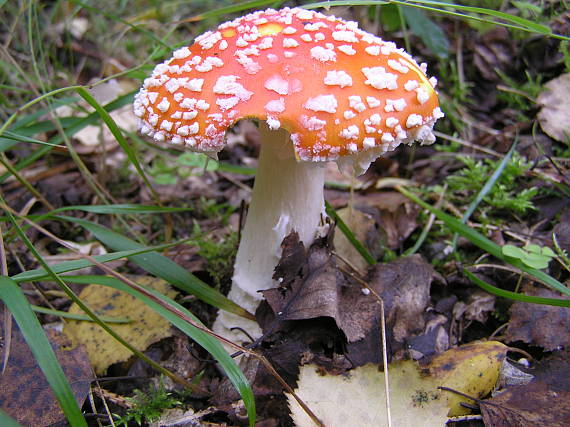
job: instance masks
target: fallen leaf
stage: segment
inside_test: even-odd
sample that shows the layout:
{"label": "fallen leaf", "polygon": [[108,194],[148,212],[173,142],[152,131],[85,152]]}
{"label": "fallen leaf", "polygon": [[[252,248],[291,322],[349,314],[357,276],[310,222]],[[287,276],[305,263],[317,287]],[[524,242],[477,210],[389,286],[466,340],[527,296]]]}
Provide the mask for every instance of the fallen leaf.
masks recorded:
{"label": "fallen leaf", "polygon": [[[171,335],[170,323],[145,304],[133,296],[109,287],[98,285],[89,285],[83,289],[78,297],[100,316],[123,317],[130,318],[132,322],[124,324],[111,324],[112,329],[133,346],[142,351],[152,344]],[[69,321],[63,331],[79,342],[85,347],[92,365],[97,374],[104,374],[108,367],[115,363],[127,360],[133,354],[125,348],[95,323],[86,321]],[[165,281],[147,276],[141,276],[133,279],[138,283],[148,288],[154,289],[172,298],[177,294]],[[70,313],[83,314],[82,310],[74,303],[69,309]]]}
{"label": "fallen leaf", "polygon": [[[510,318],[506,333],[506,340],[510,342],[519,341],[542,347],[547,350],[553,350],[559,348],[566,348],[570,347],[570,311],[568,308],[519,302],[515,302],[511,307],[510,312]],[[522,292],[527,295],[551,298],[566,298],[553,291],[540,286],[535,286],[530,283],[525,283],[522,288]]]}
{"label": "fallen leaf", "polygon": [[537,101],[543,107],[538,114],[538,119],[543,131],[551,137],[559,141],[569,143],[570,141],[570,121],[568,120],[570,108],[570,73],[566,73],[547,82],[544,86],[545,90],[538,96]]}
{"label": "fallen leaf", "polygon": [[[334,375],[324,374],[320,368],[312,365],[306,365],[301,368],[296,394],[316,415],[322,423],[328,427],[363,426],[372,426],[379,427],[388,426],[385,400],[384,374],[378,370],[377,365],[369,364],[350,371],[347,375]],[[402,427],[410,426],[419,427],[444,426],[447,419],[448,408],[441,392],[437,390],[437,384],[432,378],[423,377],[414,361],[402,361],[390,366],[390,398],[392,425]],[[287,394],[291,415],[296,426],[306,427],[316,425],[291,395]]]}
{"label": "fallen leaf", "polygon": [[538,365],[533,373],[535,377],[527,384],[510,386],[492,398],[482,402],[480,406],[485,425],[495,427],[564,427],[570,425],[570,384],[568,380],[570,376],[570,356],[568,352],[557,352]]}
{"label": "fallen leaf", "polygon": [[[507,347],[502,343],[495,341],[486,341],[488,342],[472,343],[451,349],[432,358],[427,368],[430,376],[438,379],[438,384],[463,393],[475,398],[482,398],[491,392],[496,385],[502,365],[507,353]],[[474,404],[474,401],[454,393],[448,392],[447,397],[448,406],[450,410],[448,416],[454,416],[468,414],[470,410],[460,405],[462,402]]]}
{"label": "fallen leaf", "polygon": [[[420,369],[417,363],[409,360],[390,364],[389,372],[391,415],[393,426],[429,427],[446,425],[447,417],[467,412],[458,403],[468,400],[448,392],[437,390],[441,385],[478,397],[488,395],[495,385],[507,348],[499,342],[487,342],[470,344],[447,351],[433,358],[429,364]],[[327,427],[344,426],[388,426],[386,417],[384,375],[376,365],[369,364],[352,370],[347,375],[333,375],[323,372],[322,368],[307,364],[301,368],[297,388],[295,392]],[[290,409],[295,425],[304,427],[315,425],[291,395],[287,395]]]}
{"label": "fallen leaf", "polygon": [[[12,340],[10,350],[10,355],[5,372],[0,377],[0,407],[21,424],[27,426],[46,426],[60,422],[64,422],[65,418],[56,398],[16,324],[12,328]],[[49,329],[46,333],[58,360],[71,386],[78,405],[81,407],[89,392],[91,379],[93,378],[92,372],[86,352],[81,346],[70,348],[70,344],[61,334]]]}

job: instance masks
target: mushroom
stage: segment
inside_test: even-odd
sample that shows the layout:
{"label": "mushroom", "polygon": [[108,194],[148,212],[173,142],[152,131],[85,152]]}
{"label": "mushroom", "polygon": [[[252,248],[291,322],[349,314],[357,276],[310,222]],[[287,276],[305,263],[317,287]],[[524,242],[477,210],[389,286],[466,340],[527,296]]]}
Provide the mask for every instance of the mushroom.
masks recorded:
{"label": "mushroom", "polygon": [[[418,65],[412,57],[394,44],[359,29],[356,23],[301,8],[285,8],[277,11],[271,9],[248,14],[197,37],[193,45],[176,50],[171,58],[156,67],[134,99],[134,112],[139,119],[141,132],[157,141],[168,141],[199,152],[216,153],[223,148],[226,131],[239,120],[251,117],[258,120],[261,139],[259,162],[249,209],[236,258],[230,298],[253,313],[263,297],[258,291],[278,286],[271,276],[281,254],[280,243],[294,229],[307,247],[312,243],[324,215],[324,161],[336,161],[341,169],[359,175],[379,156],[403,143],[412,143],[415,139],[426,145],[435,141],[432,129],[435,121],[442,116],[435,89],[437,79],[426,77],[426,64]],[[215,323],[214,330],[225,337],[237,339],[246,337],[230,331],[231,327],[240,327],[256,337],[261,333],[254,322],[222,311]]]}

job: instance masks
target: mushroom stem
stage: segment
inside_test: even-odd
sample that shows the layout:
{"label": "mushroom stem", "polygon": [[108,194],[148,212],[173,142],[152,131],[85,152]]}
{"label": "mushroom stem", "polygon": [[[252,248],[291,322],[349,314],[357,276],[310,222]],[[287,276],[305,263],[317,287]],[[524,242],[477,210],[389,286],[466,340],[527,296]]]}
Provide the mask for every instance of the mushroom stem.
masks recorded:
{"label": "mushroom stem", "polygon": [[[325,170],[323,166],[316,163],[297,161],[289,132],[283,129],[271,130],[264,121],[260,121],[261,149],[251,201],[236,258],[231,290],[228,297],[249,311],[254,312],[263,297],[259,291],[277,286],[277,282],[272,279],[274,269],[281,256],[281,245],[283,238],[293,230],[298,231],[300,239],[307,247],[312,243],[324,213],[324,198],[323,193]],[[214,325],[214,331],[231,339],[228,335],[229,329],[237,326],[244,329],[254,337],[261,335],[258,327],[252,322],[224,312],[219,316]]]}

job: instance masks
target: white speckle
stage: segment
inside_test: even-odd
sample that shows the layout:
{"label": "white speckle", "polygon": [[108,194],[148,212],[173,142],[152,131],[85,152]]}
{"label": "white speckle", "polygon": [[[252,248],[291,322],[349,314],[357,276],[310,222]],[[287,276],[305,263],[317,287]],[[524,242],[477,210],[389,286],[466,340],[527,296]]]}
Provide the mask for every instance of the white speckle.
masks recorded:
{"label": "white speckle", "polygon": [[153,126],[156,126],[158,123],[159,116],[156,114],[150,114],[148,119],[150,124]]}
{"label": "white speckle", "polygon": [[427,74],[427,63],[423,62],[425,63],[421,63],[419,67],[421,71],[425,74]]}
{"label": "white speckle", "polygon": [[378,107],[381,105],[381,101],[378,99],[372,96],[367,96],[366,99],[367,102],[369,107],[372,108]]}
{"label": "white speckle", "polygon": [[362,112],[366,110],[366,106],[363,102],[360,96],[354,95],[353,96],[349,96],[349,104],[351,108],[352,108],[358,112]]}
{"label": "white speckle", "polygon": [[290,35],[296,33],[297,31],[294,27],[288,26],[282,30],[282,33],[286,35]]}
{"label": "white speckle", "polygon": [[223,38],[222,37],[221,33],[217,31],[215,32],[213,32],[209,31],[197,37],[196,37],[195,41],[200,44],[200,46],[204,49],[209,49],[214,46],[215,42],[216,43]]}
{"label": "white speckle", "polygon": [[432,114],[435,120],[436,119],[443,118],[445,115],[440,108],[441,107],[437,107],[433,110]]}
{"label": "white speckle", "polygon": [[390,128],[393,128],[399,124],[399,120],[397,118],[393,117],[390,117],[386,119],[386,126]]}
{"label": "white speckle", "polygon": [[173,52],[173,57],[177,59],[183,59],[188,57],[192,54],[191,53],[188,47],[183,47],[179,49],[178,49]]}
{"label": "white speckle", "polygon": [[369,289],[367,288],[362,288],[361,291],[362,294],[365,295],[369,295],[371,293]]}
{"label": "white speckle", "polygon": [[170,117],[173,119],[174,119],[178,120],[182,118],[182,111],[177,111],[173,113]]}
{"label": "white speckle", "polygon": [[191,147],[197,146],[196,145],[197,143],[195,139],[193,138],[185,138],[185,145]]}
{"label": "white speckle", "polygon": [[387,99],[386,102],[384,109],[387,112],[399,111],[403,111],[407,104],[405,100],[402,98],[398,98],[400,99]]}
{"label": "white speckle", "polygon": [[377,129],[369,125],[366,125],[365,123],[365,132],[368,134],[375,134],[377,131]]}
{"label": "white speckle", "polygon": [[290,51],[286,51],[283,53],[286,58],[291,58],[295,56],[296,54],[294,52]]}
{"label": "white speckle", "polygon": [[156,92],[148,92],[148,98],[151,104],[155,104],[158,96],[158,93]]}
{"label": "white speckle", "polygon": [[321,46],[316,46],[312,48],[311,47],[310,53],[311,51],[311,57],[318,60],[322,62],[332,61],[336,61],[336,53],[331,49],[326,49]]}
{"label": "white speckle", "polygon": [[380,53],[380,46],[376,45],[372,45],[365,48],[365,52],[373,56],[378,56]]}
{"label": "white speckle", "polygon": [[376,125],[380,125],[381,123],[381,116],[378,114],[372,114],[369,119],[371,124]]}
{"label": "white speckle", "polygon": [[397,75],[392,73],[386,72],[385,67],[363,67],[362,71],[368,79],[365,82],[365,83],[377,89],[385,89],[394,90],[398,88],[397,79]]}
{"label": "white speckle", "polygon": [[289,82],[280,76],[276,74],[265,81],[264,86],[266,89],[274,91],[281,95],[287,95],[289,92]]}
{"label": "white speckle", "polygon": [[308,20],[313,19],[314,15],[314,12],[304,9],[299,9],[296,14],[297,18],[301,20]]}
{"label": "white speckle", "polygon": [[419,87],[419,82],[416,80],[408,80],[404,85],[404,89],[407,91],[412,91]]}
{"label": "white speckle", "polygon": [[160,111],[164,113],[165,112],[169,109],[170,105],[170,103],[166,97],[164,97],[161,102],[157,105],[157,107]]}
{"label": "white speckle", "polygon": [[295,39],[291,38],[284,38],[283,41],[283,47],[286,48],[293,48],[299,46],[299,44]]}
{"label": "white speckle", "polygon": [[366,148],[371,148],[375,146],[376,144],[375,139],[371,137],[365,137],[363,140],[363,147]]}
{"label": "white speckle", "polygon": [[357,37],[353,31],[333,31],[332,34],[333,39],[337,41],[342,41],[352,43],[357,43],[358,41]]}
{"label": "white speckle", "polygon": [[270,63],[277,63],[279,59],[280,58],[276,55],[272,53],[268,54],[267,55],[267,59],[268,59]]}
{"label": "white speckle", "polygon": [[262,40],[258,45],[259,49],[263,50],[268,49],[272,47],[273,39],[272,37],[266,37],[262,39]]}
{"label": "white speckle", "polygon": [[393,53],[393,52],[397,50],[395,43],[391,42],[384,42],[384,43],[381,47],[381,53],[384,55],[389,55]]}
{"label": "white speckle", "polygon": [[343,115],[345,119],[349,120],[357,116],[356,115],[352,110],[347,110],[345,111],[344,111]]}
{"label": "white speckle", "polygon": [[184,97],[184,94],[181,92],[177,92],[173,95],[173,99],[177,102],[180,103]]}
{"label": "white speckle", "polygon": [[436,88],[438,82],[436,77],[433,76],[429,78],[429,82],[433,88]]}
{"label": "white speckle", "polygon": [[416,92],[417,92],[417,99],[419,103],[423,105],[424,104],[428,101],[430,97],[428,92],[424,89],[421,87],[419,87]]}
{"label": "white speckle", "polygon": [[318,34],[317,32],[314,36],[315,41],[321,41],[325,39],[326,38],[324,34],[320,32]]}
{"label": "white speckle", "polygon": [[197,116],[198,112],[194,110],[195,111],[185,112],[183,113],[182,118],[184,120],[188,121],[193,119]]}
{"label": "white speckle", "polygon": [[183,138],[177,135],[173,135],[170,140],[171,143],[176,145],[180,145],[183,141]]}
{"label": "white speckle", "polygon": [[383,133],[381,138],[382,142],[388,144],[394,142],[394,137],[389,133]]}
{"label": "white speckle", "polygon": [[207,111],[211,105],[206,102],[207,101],[200,99],[196,104],[196,108],[203,111]]}
{"label": "white speckle", "polygon": [[324,128],[326,124],[326,121],[318,119],[317,117],[313,116],[312,117],[302,116],[301,118],[302,124],[307,130],[311,131],[315,131],[320,130]]}
{"label": "white speckle", "polygon": [[160,142],[165,140],[165,137],[164,133],[160,132],[156,132],[153,136],[153,137],[155,140]]}
{"label": "white speckle", "polygon": [[221,40],[218,46],[219,50],[223,50],[227,49],[228,45],[228,44],[227,40]]}
{"label": "white speckle", "polygon": [[340,134],[340,136],[346,139],[357,139],[359,134],[359,127],[355,125],[352,125],[347,128],[343,129]]}
{"label": "white speckle", "polygon": [[185,126],[178,127],[177,134],[181,136],[185,136],[189,135],[189,128],[186,124]]}
{"label": "white speckle", "polygon": [[184,87],[192,91],[199,92],[201,92],[204,81],[204,79],[199,78],[195,78],[184,84]]}
{"label": "white speckle", "polygon": [[305,24],[304,28],[306,31],[310,31],[312,32],[317,31],[322,27],[327,27],[325,26],[327,25],[322,22],[314,22],[316,23],[311,23]]}
{"label": "white speckle", "polygon": [[284,111],[285,111],[285,103],[284,98],[280,98],[279,100],[272,100],[266,103],[265,108],[266,111],[276,113],[280,113]]}
{"label": "white speckle", "polygon": [[409,70],[409,68],[405,66],[398,61],[393,59],[389,59],[387,62],[388,66],[389,67],[396,71],[401,72],[399,73],[406,74]]}
{"label": "white speckle", "polygon": [[179,79],[175,78],[171,78],[168,82],[165,83],[164,87],[171,93],[173,93],[177,91],[180,86],[180,84]]}
{"label": "white speckle", "polygon": [[337,47],[338,50],[346,54],[351,56],[356,54],[356,50],[350,45],[342,45]]}
{"label": "white speckle", "polygon": [[201,72],[207,72],[212,70],[214,66],[217,67],[222,67],[224,63],[223,62],[220,58],[214,57],[207,57],[202,63],[195,66],[196,71]]}
{"label": "white speckle", "polygon": [[310,34],[303,34],[300,36],[301,40],[302,40],[306,42],[312,42],[312,38]]}
{"label": "white speckle", "polygon": [[196,122],[189,126],[188,127],[188,134],[193,135],[197,134],[199,131],[199,123]]}
{"label": "white speckle", "polygon": [[219,77],[216,82],[213,88],[213,92],[217,94],[232,95],[236,96],[240,100],[245,101],[249,100],[253,93],[253,92],[247,90],[239,83],[237,81],[240,77],[233,75],[225,75]]}
{"label": "white speckle", "polygon": [[308,99],[304,105],[305,108],[314,111],[322,111],[330,113],[335,113],[338,105],[336,97],[333,95],[320,95]]}
{"label": "white speckle", "polygon": [[248,46],[248,42],[247,41],[242,38],[244,37],[239,37],[236,41],[236,46],[239,47],[246,47]]}
{"label": "white speckle", "polygon": [[353,152],[353,153],[358,151],[358,146],[354,143],[348,143],[346,146],[346,147],[349,152]]}
{"label": "white speckle", "polygon": [[413,114],[409,115],[406,121],[406,128],[410,128],[421,125],[423,123],[423,119],[421,115],[417,114]]}
{"label": "white speckle", "polygon": [[216,100],[216,104],[220,107],[220,109],[224,111],[232,108],[236,106],[240,101],[240,99],[236,96],[231,96],[233,97],[223,98],[219,98]]}
{"label": "white speckle", "polygon": [[218,132],[218,131],[214,124],[209,124],[205,131],[205,134],[210,137],[215,137]]}
{"label": "white speckle", "polygon": [[195,107],[197,100],[193,98],[184,98],[184,100],[180,103],[180,107],[183,108],[191,109]]}
{"label": "white speckle", "polygon": [[268,116],[266,121],[269,128],[269,129],[274,130],[276,130],[280,128],[281,124],[279,120],[274,117],[270,116]]}
{"label": "white speckle", "polygon": [[351,76],[344,71],[328,71],[326,76],[324,79],[324,83],[327,85],[336,85],[342,87],[348,86],[352,86],[353,82]]}

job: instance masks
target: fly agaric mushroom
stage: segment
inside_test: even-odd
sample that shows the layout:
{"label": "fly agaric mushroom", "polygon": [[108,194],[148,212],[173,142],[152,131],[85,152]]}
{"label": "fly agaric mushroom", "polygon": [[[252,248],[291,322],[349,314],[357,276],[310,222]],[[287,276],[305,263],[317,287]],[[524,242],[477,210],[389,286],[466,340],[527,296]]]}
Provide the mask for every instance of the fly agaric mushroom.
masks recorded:
{"label": "fly agaric mushroom", "polygon": [[[228,297],[253,313],[263,297],[258,291],[277,286],[271,275],[280,258],[280,245],[284,237],[294,229],[307,247],[311,244],[324,215],[324,168],[321,162],[336,161],[342,169],[359,175],[379,156],[401,144],[417,140],[425,144],[434,143],[433,124],[442,116],[435,89],[436,79],[426,77],[426,64],[418,65],[412,57],[394,44],[359,29],[357,23],[298,8],[286,8],[278,11],[269,9],[244,16],[197,37],[193,45],[175,50],[172,58],[157,66],[135,98],[134,110],[140,121],[141,132],[155,139],[183,145],[194,151],[215,153],[223,149],[225,132],[240,119],[253,118],[258,120],[261,136],[261,151],[250,206],[236,258],[232,287]],[[258,337],[260,329],[252,322],[224,312],[215,321],[214,330],[224,336],[236,338],[228,328],[239,327]]]}

